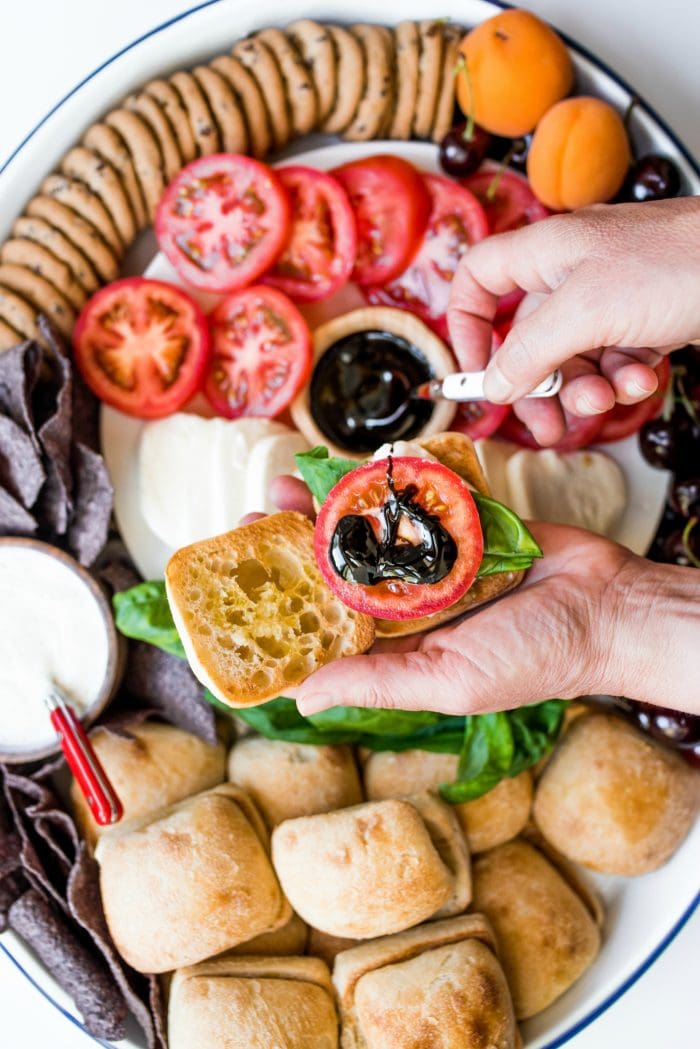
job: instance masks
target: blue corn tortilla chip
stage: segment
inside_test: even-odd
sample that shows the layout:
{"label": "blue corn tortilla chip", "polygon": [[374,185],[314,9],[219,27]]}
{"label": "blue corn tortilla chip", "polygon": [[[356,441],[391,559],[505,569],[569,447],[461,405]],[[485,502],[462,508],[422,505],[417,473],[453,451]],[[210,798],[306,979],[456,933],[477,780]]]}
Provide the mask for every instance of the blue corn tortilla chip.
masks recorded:
{"label": "blue corn tortilla chip", "polygon": [[74,510],[67,534],[67,542],[71,551],[81,564],[91,566],[106,544],[113,503],[113,487],[104,461],[100,455],[84,444],[79,443],[74,446],[72,461],[75,487]]}
{"label": "blue corn tortilla chip", "polygon": [[30,946],[54,977],[74,1000],[88,1030],[97,1038],[118,1040],[126,1036],[127,1004],[106,964],[82,942],[75,929],[36,889],[30,889],[11,905],[8,914],[8,925]]}
{"label": "blue corn tortilla chip", "polygon": [[46,473],[42,465],[40,454],[35,443],[14,420],[6,416],[0,415],[0,485],[14,497],[26,509],[30,508],[36,500],[40,490],[46,479]]}
{"label": "blue corn tortilla chip", "polygon": [[27,537],[34,536],[38,529],[37,521],[30,512],[23,507],[6,489],[0,486],[0,535]]}
{"label": "blue corn tortilla chip", "polygon": [[130,694],[144,701],[167,721],[211,744],[217,743],[215,709],[203,699],[203,688],[193,675],[187,663],[153,646],[140,642],[129,642],[124,687]]}

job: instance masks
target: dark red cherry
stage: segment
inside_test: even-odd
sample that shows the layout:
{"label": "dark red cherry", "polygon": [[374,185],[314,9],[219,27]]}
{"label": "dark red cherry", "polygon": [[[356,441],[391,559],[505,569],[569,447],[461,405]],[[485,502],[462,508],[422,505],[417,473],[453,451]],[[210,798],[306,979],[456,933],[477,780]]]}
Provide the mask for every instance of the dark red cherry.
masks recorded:
{"label": "dark red cherry", "polygon": [[477,125],[465,122],[455,126],[445,135],[440,144],[439,155],[439,161],[441,166],[446,173],[454,177],[465,177],[478,169],[485,157],[491,140],[490,134]]}

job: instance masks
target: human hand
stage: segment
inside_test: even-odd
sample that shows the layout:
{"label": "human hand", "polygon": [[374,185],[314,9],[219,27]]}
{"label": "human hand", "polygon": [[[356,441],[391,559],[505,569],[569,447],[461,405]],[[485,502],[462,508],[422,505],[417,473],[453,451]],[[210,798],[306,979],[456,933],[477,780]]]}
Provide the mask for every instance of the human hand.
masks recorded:
{"label": "human hand", "polygon": [[[700,339],[700,311],[696,294],[700,283],[700,198],[686,198],[643,204],[600,206],[552,218],[477,243],[463,257],[453,283],[448,320],[451,338],[459,364],[468,371],[488,367],[484,392],[492,402],[513,402],[517,413],[543,445],[557,442],[566,430],[562,407],[576,415],[594,415],[608,410],[617,402],[630,405],[652,394],[658,383],[652,367],[673,348]],[[491,359],[492,324],[498,297],[518,288],[528,293],[509,334]],[[565,384],[558,400],[519,400],[556,367],[563,367]]]}
{"label": "human hand", "polygon": [[348,657],[323,667],[290,693],[305,716],[338,704],[382,708],[430,710],[457,715],[507,709],[542,700],[603,692],[689,710],[693,655],[700,642],[700,572],[656,565],[607,540],[580,530],[550,524],[531,527],[546,556],[531,569],[525,582],[517,591],[457,622],[424,635],[397,642],[379,642],[368,656]]}

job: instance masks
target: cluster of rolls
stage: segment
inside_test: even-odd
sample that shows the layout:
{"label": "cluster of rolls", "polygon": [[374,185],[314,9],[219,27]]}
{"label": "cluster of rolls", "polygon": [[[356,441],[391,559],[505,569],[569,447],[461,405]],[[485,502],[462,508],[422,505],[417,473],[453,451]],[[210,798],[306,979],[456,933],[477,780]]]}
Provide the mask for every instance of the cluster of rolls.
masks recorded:
{"label": "cluster of rolls", "polygon": [[417,751],[355,754],[350,747],[305,745],[245,736],[227,754],[223,744],[211,747],[171,726],[146,721],[127,736],[94,731],[92,741],[125,806],[124,823],[100,833],[77,789],[72,792],[76,817],[99,862],[102,899],[110,933],[126,961],[139,971],[174,975],[169,980],[169,1037],[171,1049],[214,1049],[224,1043],[234,1049],[310,1049],[390,1049],[435,1027],[445,1044],[513,1049],[519,1044],[516,1021],[535,1015],[564,993],[592,963],[600,947],[601,907],[570,859],[600,871],[637,875],[664,863],[687,833],[698,807],[698,778],[683,762],[614,715],[588,712],[574,719],[536,780],[528,770],[477,800],[451,807],[438,798],[437,785],[455,776],[457,757]]}
{"label": "cluster of rolls", "polygon": [[402,23],[391,29],[377,25],[332,26],[302,19],[284,29],[268,28],[236,43],[231,51],[195,68],[149,82],[87,129],[81,140],[42,183],[0,248],[0,352],[26,338],[42,340],[36,317],[43,312],[63,335],[69,338],[78,312],[92,292],[118,276],[122,259],[138,233],[152,222],[163,190],[184,165],[197,157],[219,152],[246,153],[260,158],[283,149],[294,139],[315,131],[359,141],[381,138],[441,140],[453,121],[454,73],[462,30],[439,19]]}

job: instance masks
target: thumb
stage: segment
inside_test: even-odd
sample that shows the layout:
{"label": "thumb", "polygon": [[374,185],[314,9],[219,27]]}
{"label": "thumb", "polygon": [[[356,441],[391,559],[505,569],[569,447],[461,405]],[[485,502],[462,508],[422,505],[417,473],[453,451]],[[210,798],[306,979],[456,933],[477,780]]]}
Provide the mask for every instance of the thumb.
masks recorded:
{"label": "thumb", "polygon": [[481,610],[456,625],[450,625],[425,636],[416,651],[344,658],[320,669],[289,694],[296,699],[301,713],[307,715],[338,705],[407,710],[430,710],[457,715],[508,709],[563,693],[578,694],[569,679],[575,661],[563,638],[559,661],[541,642],[556,631],[556,623],[549,620],[547,601],[535,592],[537,584]]}

